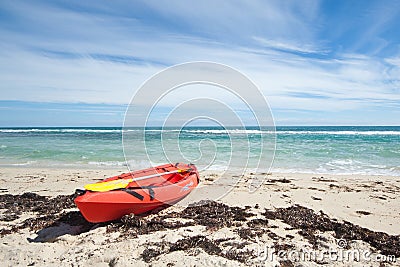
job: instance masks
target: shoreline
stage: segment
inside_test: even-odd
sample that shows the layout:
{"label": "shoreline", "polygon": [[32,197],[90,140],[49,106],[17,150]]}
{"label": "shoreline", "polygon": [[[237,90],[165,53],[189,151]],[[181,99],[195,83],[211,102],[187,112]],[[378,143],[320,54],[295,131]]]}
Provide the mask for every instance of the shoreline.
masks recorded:
{"label": "shoreline", "polygon": [[[129,245],[132,249],[135,256],[126,263],[143,265],[169,262],[180,267],[179,258],[194,264],[198,261],[241,266],[255,264],[254,260],[240,260],[230,259],[222,249],[230,247],[220,238],[231,238],[238,240],[243,249],[235,248],[240,254],[247,250],[254,254],[255,238],[249,239],[241,231],[247,231],[250,236],[256,235],[263,243],[276,246],[285,244],[299,250],[303,245],[320,252],[324,246],[315,248],[309,238],[317,238],[319,243],[335,248],[338,240],[330,231],[322,232],[314,229],[308,239],[294,226],[290,226],[283,222],[280,213],[274,213],[276,217],[267,218],[263,211],[296,212],[296,206],[301,220],[303,213],[311,219],[323,216],[332,223],[348,223],[369,233],[375,238],[388,235],[400,239],[400,176],[364,175],[344,175],[296,173],[273,173],[268,175],[263,184],[254,193],[249,193],[247,187],[248,181],[256,175],[247,174],[235,185],[231,192],[216,202],[224,207],[237,211],[236,206],[256,215],[247,219],[247,224],[241,221],[228,225],[219,226],[212,231],[199,222],[186,227],[182,226],[136,235],[135,239],[123,237],[127,226],[107,233],[109,226],[97,226],[89,231],[74,235],[63,228],[64,233],[50,243],[30,243],[27,238],[34,239],[43,231],[48,231],[49,227],[34,229],[24,228],[13,233],[0,237],[2,249],[0,256],[10,266],[18,263],[18,257],[11,253],[16,249],[20,255],[24,255],[26,265],[31,259],[35,266],[54,265],[78,261],[77,265],[93,263],[108,266],[113,257],[96,253],[107,248],[116,248],[116,266],[123,266],[123,250],[115,247]],[[10,194],[15,196],[30,192],[43,196],[54,197],[62,195],[71,196],[76,188],[80,188],[87,183],[126,172],[126,168],[113,168],[69,169],[49,168],[9,167],[0,169],[0,195]],[[220,179],[215,171],[200,172],[201,178],[199,199],[212,189],[226,186],[225,180]],[[170,247],[179,240],[194,242],[186,239],[204,235],[197,241],[201,248],[175,251]],[[165,220],[174,222],[173,216],[168,212],[182,212],[185,207],[173,206],[157,214],[153,214],[143,219],[149,226],[151,220],[164,215],[171,216]],[[14,221],[0,221],[0,230],[19,225],[25,218],[40,217],[40,213],[22,212],[21,218]],[[377,253],[366,241],[348,240],[352,248],[359,247]],[[145,249],[138,244],[147,244],[149,240],[163,242],[169,251],[159,251],[156,245],[145,245]],[[211,252],[201,246],[202,242],[212,242],[217,252]],[[70,212],[75,216],[80,215],[73,205],[61,213]],[[88,247],[80,252],[74,252],[74,247],[77,243]],[[275,263],[282,266],[287,266],[282,259],[277,259]],[[63,251],[64,257],[51,255],[58,251]],[[269,222],[259,221],[250,223],[255,217]],[[71,230],[79,226],[75,225],[66,227]],[[234,174],[227,174],[230,178],[234,179]],[[63,224],[67,223],[61,220],[56,222]],[[189,219],[178,218],[181,222]],[[311,261],[310,266],[317,263]],[[49,244],[49,250],[44,248]],[[381,266],[377,263],[371,266]],[[36,257],[30,256],[33,252]],[[94,257],[89,256],[94,253]]]}
{"label": "shoreline", "polygon": [[[5,169],[18,169],[47,170],[73,170],[78,171],[82,170],[86,171],[109,170],[113,170],[126,173],[130,171],[129,170],[126,164],[113,165],[111,164],[72,164],[68,165],[56,164],[47,164],[43,163],[43,164],[32,165],[28,164],[14,165],[0,164],[0,170]],[[257,173],[279,175],[297,175],[332,176],[342,177],[346,176],[377,177],[400,177],[400,173],[381,172],[383,173],[375,172],[368,173],[366,172],[343,172],[315,171],[303,169],[304,170],[296,170],[279,168],[275,171],[272,167],[270,170],[259,170]],[[244,168],[232,167],[232,169],[227,171],[221,167],[221,169],[213,169],[202,171],[200,172],[211,173],[219,173],[223,172],[230,173],[235,173],[235,171],[240,171]],[[151,164],[146,164],[132,169],[135,170],[143,169],[164,164],[165,163],[155,163]],[[252,169],[249,168],[245,174],[247,175],[251,173]]]}

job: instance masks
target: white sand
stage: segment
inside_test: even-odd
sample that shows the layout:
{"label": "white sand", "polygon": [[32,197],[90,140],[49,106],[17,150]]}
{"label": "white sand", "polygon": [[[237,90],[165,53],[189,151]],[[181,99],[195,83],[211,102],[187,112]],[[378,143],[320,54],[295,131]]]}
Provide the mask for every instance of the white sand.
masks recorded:
{"label": "white sand", "polygon": [[[400,177],[382,176],[293,174],[273,174],[267,176],[267,179],[255,193],[248,193],[245,181],[253,175],[248,175],[237,184],[233,190],[219,201],[232,206],[252,206],[259,205],[258,209],[251,208],[261,218],[260,213],[266,208],[272,210],[276,208],[292,206],[296,204],[312,209],[317,212],[322,211],[330,217],[340,221],[344,220],[368,229],[387,233],[391,235],[400,235]],[[78,235],[71,235],[75,230],[64,225],[57,229],[46,229],[52,233],[56,231],[64,231],[68,234],[61,235],[52,242],[40,243],[29,242],[26,238],[35,238],[38,234],[24,229],[0,238],[0,258],[6,266],[28,265],[41,266],[80,266],[93,264],[97,266],[126,266],[148,266],[141,256],[144,249],[160,246],[156,242],[164,241],[172,243],[189,236],[203,235],[213,240],[232,236],[236,242],[246,243],[234,232],[234,228],[224,228],[214,231],[200,225],[185,227],[174,230],[159,231],[146,235],[140,235],[136,238],[119,238],[119,233],[106,233],[106,227],[100,227]],[[20,194],[24,192],[33,192],[41,195],[52,196],[64,194],[72,194],[76,188],[81,188],[86,183],[125,172],[124,168],[112,169],[67,169],[1,168],[0,173],[0,194]],[[271,261],[263,261],[255,257],[243,263],[215,255],[210,255],[200,248],[187,251],[176,251],[159,255],[149,262],[154,266],[160,265],[181,266],[232,266],[255,265],[270,266],[282,264],[282,259],[276,257]],[[299,251],[303,248],[311,249],[309,242],[295,230],[286,230],[289,226],[278,220],[274,220],[269,223],[277,227],[269,230],[295,246],[293,250]],[[210,173],[201,173],[201,192],[210,192],[214,189],[225,186],[224,182],[220,182],[217,175]],[[323,261],[330,266],[381,266],[375,261],[339,261],[330,259]],[[245,245],[243,249],[254,250],[273,244],[274,240],[267,235],[262,235],[258,240]],[[379,254],[368,244],[362,241],[355,241],[350,244],[352,249],[371,252],[374,257]],[[338,250],[337,241],[331,233],[320,233],[326,240],[326,247]],[[0,222],[0,229],[19,223],[25,218],[35,214],[26,214],[22,218],[13,222]],[[304,266],[318,266],[315,261],[300,262]],[[172,207],[161,212],[169,212],[179,208]],[[400,266],[400,259],[391,265]],[[371,213],[365,216],[359,211]],[[282,183],[282,178],[290,181]]]}

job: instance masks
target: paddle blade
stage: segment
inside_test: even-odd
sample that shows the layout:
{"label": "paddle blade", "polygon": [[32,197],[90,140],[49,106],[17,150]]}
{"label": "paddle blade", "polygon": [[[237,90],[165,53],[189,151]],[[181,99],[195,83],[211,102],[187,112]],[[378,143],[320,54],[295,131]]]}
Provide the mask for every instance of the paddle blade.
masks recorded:
{"label": "paddle blade", "polygon": [[104,192],[119,189],[126,188],[128,185],[132,180],[133,179],[119,179],[117,180],[105,182],[96,183],[92,184],[88,184],[84,186],[85,189],[91,191],[100,192]]}

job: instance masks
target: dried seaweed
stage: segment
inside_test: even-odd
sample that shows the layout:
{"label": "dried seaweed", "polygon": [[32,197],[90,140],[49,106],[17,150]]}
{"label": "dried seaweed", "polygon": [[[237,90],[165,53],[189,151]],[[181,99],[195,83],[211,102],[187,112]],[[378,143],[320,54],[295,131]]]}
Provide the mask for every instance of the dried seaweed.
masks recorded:
{"label": "dried seaweed", "polygon": [[[180,212],[174,212],[148,219],[147,217],[141,216],[136,216],[132,214],[123,216],[120,222],[115,222],[109,225],[107,230],[108,232],[119,231],[125,233],[129,233],[133,235],[151,233],[157,231],[169,229],[175,229],[195,225],[204,225],[210,230],[216,230],[224,227],[239,226],[246,221],[248,217],[253,216],[254,214],[247,212],[246,209],[238,207],[233,207],[220,203],[212,201],[203,201],[203,202],[192,205]],[[187,219],[190,221],[182,222],[178,219]],[[172,222],[167,219],[176,219]]]}
{"label": "dried seaweed", "polygon": [[207,253],[211,255],[219,255],[221,252],[221,250],[217,244],[213,241],[204,236],[198,235],[199,236],[195,236],[179,240],[175,243],[170,246],[169,252],[184,250],[182,251],[188,250],[192,248],[201,248]]}
{"label": "dried seaweed", "polygon": [[8,194],[0,195],[0,209],[7,209],[0,218],[0,220],[5,221],[11,221],[19,218],[22,212],[36,212],[42,214],[56,214],[62,211],[62,210],[75,207],[73,200],[75,196],[74,194],[70,195],[61,195],[51,198],[33,193],[29,192],[20,195],[14,195]]}
{"label": "dried seaweed", "polygon": [[291,181],[285,178],[281,178],[283,179],[270,179],[265,182],[270,183],[278,183],[276,182],[283,183],[291,183]]}
{"label": "dried seaweed", "polygon": [[376,232],[353,224],[349,222],[338,222],[334,219],[330,219],[327,215],[321,212],[318,214],[311,209],[297,205],[286,208],[280,208],[275,211],[266,210],[263,214],[267,219],[280,219],[294,228],[300,229],[299,233],[307,239],[315,247],[319,246],[321,238],[317,235],[317,231],[325,232],[326,231],[333,231],[336,238],[349,240],[361,240],[366,242],[380,251],[383,255],[393,255],[399,258],[400,254],[400,235],[396,236],[381,232]]}
{"label": "dried seaweed", "polygon": [[248,250],[241,251],[233,247],[230,249],[225,251],[219,246],[219,242],[216,240],[212,240],[202,235],[196,235],[198,236],[187,237],[179,240],[175,243],[169,243],[165,242],[153,243],[151,248],[147,248],[142,252],[141,256],[144,261],[148,263],[150,262],[162,254],[167,254],[176,251],[188,251],[192,249],[196,249],[201,248],[205,252],[210,255],[215,255],[223,257],[227,259],[234,260],[241,262],[245,262],[249,259],[254,258],[253,252]]}
{"label": "dried seaweed", "polygon": [[295,265],[289,260],[284,260],[280,262],[280,266],[283,267],[294,267]]}
{"label": "dried seaweed", "polygon": [[206,227],[211,228],[216,227],[218,228],[235,226],[242,222],[246,221],[248,217],[254,216],[254,214],[247,211],[244,208],[228,206],[228,205],[222,203],[211,201],[202,201],[186,208],[186,209],[177,215],[182,218],[191,219],[195,221],[196,224],[208,226]]}
{"label": "dried seaweed", "polygon": [[63,210],[75,207],[73,200],[76,196],[75,194],[69,195],[60,195],[53,198],[48,197],[29,192],[19,195],[12,195],[10,194],[0,195],[0,209],[6,209],[0,217],[0,220],[5,221],[12,221],[18,219],[23,212],[30,212],[37,213],[38,216],[26,219],[21,224],[12,226],[8,229],[4,229],[0,230],[0,236],[13,233],[21,229],[27,228],[33,231],[38,231],[50,227],[58,226],[61,223],[66,223],[73,226],[76,225],[82,226],[82,231],[88,231],[93,225],[85,220],[79,212],[75,211],[65,213],[62,212]]}
{"label": "dried seaweed", "polygon": [[[297,205],[286,208],[279,208],[273,211],[265,210],[262,214],[264,218],[249,219],[255,215],[248,211],[249,207],[245,208],[228,206],[222,203],[211,201],[205,201],[188,207],[181,212],[171,212],[157,216],[143,216],[127,215],[117,221],[100,224],[107,227],[108,232],[120,232],[124,235],[133,236],[171,229],[175,229],[195,225],[203,225],[209,230],[214,230],[226,227],[233,227],[234,231],[243,239],[252,241],[257,236],[267,233],[270,238],[277,241],[274,246],[282,250],[292,249],[291,245],[280,243],[281,238],[269,230],[274,227],[269,224],[269,220],[281,220],[292,227],[290,229],[300,229],[299,234],[303,236],[315,247],[319,247],[326,241],[320,236],[319,232],[333,231],[335,238],[341,239],[365,241],[385,255],[391,255],[400,256],[400,236],[395,236],[380,232],[376,232],[353,224],[349,222],[340,222],[330,218],[322,212],[316,213],[311,209]],[[51,198],[31,193],[25,193],[21,195],[0,194],[0,209],[6,209],[0,219],[4,221],[11,221],[17,219],[22,212],[35,212],[38,216],[24,220],[21,224],[12,226],[8,229],[0,229],[0,236],[12,233],[21,229],[28,228],[34,231],[38,231],[64,223],[73,226],[81,226],[81,232],[88,231],[95,225],[86,221],[78,211],[66,212],[62,210],[75,207],[73,200],[76,195],[64,195]],[[147,263],[160,254],[181,250],[187,251],[193,248],[201,248],[208,254],[215,255],[242,262],[254,256],[251,252],[243,250],[247,241],[234,244],[228,240],[211,240],[204,236],[196,236],[182,239],[174,244],[160,242],[156,248],[146,248],[141,255]],[[281,266],[292,266],[290,261],[282,261]],[[230,246],[229,250],[224,249]]]}

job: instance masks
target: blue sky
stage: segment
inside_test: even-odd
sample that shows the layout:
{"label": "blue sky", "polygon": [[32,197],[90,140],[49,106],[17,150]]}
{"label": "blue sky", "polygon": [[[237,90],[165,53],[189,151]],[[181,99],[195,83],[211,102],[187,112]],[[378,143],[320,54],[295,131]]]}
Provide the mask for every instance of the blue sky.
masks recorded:
{"label": "blue sky", "polygon": [[137,88],[152,75],[166,67],[189,61],[213,61],[229,65],[244,73],[257,84],[269,102],[278,125],[400,125],[400,1],[193,1],[0,1],[0,126],[106,126],[121,126],[125,108]]}

